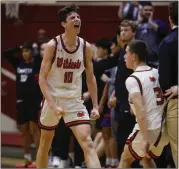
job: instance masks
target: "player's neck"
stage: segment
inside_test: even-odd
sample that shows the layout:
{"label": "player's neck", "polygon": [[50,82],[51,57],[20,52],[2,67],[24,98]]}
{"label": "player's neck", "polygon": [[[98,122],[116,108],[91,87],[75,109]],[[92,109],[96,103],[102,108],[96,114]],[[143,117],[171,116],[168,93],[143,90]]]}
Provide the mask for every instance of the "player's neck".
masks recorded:
{"label": "player's neck", "polygon": [[26,60],[24,58],[25,63],[27,64],[31,63],[34,59],[33,58]]}
{"label": "player's neck", "polygon": [[134,63],[134,67],[133,69],[134,71],[138,68],[137,67],[143,66],[147,66],[146,63],[142,62],[138,63]]}
{"label": "player's neck", "polygon": [[75,46],[76,45],[77,35],[76,34],[72,34],[65,32],[62,36],[63,39],[65,43],[66,43],[70,46]]}

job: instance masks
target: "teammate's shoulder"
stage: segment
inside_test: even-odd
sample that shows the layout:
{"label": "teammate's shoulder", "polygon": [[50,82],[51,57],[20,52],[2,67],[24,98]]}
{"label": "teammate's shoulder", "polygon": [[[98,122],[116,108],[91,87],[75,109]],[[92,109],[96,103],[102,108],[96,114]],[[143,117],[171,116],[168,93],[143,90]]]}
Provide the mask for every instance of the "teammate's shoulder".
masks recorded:
{"label": "teammate's shoulder", "polygon": [[135,78],[131,76],[135,76],[135,73],[131,74],[126,80],[126,84],[130,85],[131,84],[136,82]]}

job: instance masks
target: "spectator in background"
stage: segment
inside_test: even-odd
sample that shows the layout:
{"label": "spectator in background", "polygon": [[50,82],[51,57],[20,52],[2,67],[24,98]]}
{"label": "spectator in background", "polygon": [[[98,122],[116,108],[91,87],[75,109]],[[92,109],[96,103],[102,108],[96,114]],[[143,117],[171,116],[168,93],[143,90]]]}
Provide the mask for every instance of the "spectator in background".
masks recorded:
{"label": "spectator in background", "polygon": [[[112,137],[111,132],[111,117],[110,110],[107,105],[108,93],[108,85],[107,85],[102,81],[101,81],[101,77],[99,76],[100,79],[99,80],[104,84],[104,85],[101,98],[100,97],[99,108],[99,112],[101,115],[102,119],[101,123],[102,131],[102,136],[104,140],[104,147],[106,159],[105,167],[117,167],[117,164],[113,164],[116,166],[113,166],[112,161],[114,160],[111,149],[111,141]],[[97,49],[97,56],[102,59],[105,59],[111,52],[110,48],[111,44],[110,40],[106,39],[107,40],[102,40],[96,43]],[[110,75],[109,72],[105,72],[109,75]],[[98,151],[97,152],[98,154]]]}
{"label": "spectator in background", "polygon": [[138,14],[138,17],[136,22],[137,26],[136,39],[139,39],[144,40],[147,44],[149,49],[148,50],[153,53],[152,58],[149,59],[153,62],[157,62],[158,60],[158,54],[157,56],[158,50],[158,46],[162,38],[165,37],[168,31],[167,25],[161,20],[157,19],[154,18],[154,7],[150,1],[146,1],[145,4],[143,1],[143,5],[142,8]]}
{"label": "spectator in background", "polygon": [[137,20],[138,14],[140,10],[142,7],[140,3],[141,2],[135,1],[128,2],[130,1],[126,2],[121,2],[124,3],[120,6],[119,10],[118,15],[121,21],[126,19],[133,20]]}
{"label": "spectator in background", "polygon": [[[40,136],[40,131],[37,124],[38,120],[38,114],[40,110],[40,104],[42,99],[42,95],[38,84],[38,76],[40,68],[40,64],[39,59],[33,57],[33,50],[32,43],[30,42],[24,42],[23,46],[10,49],[4,52],[3,55],[8,61],[16,70],[16,82],[17,114],[17,124],[19,131],[20,129],[23,144],[24,148],[24,154],[25,164],[19,166],[19,164],[17,167],[25,168],[26,167],[30,167],[32,163],[32,160],[30,152],[31,136],[30,138],[31,135],[36,146],[36,149],[38,149]],[[22,58],[18,58],[14,56],[18,53],[21,52]]]}
{"label": "spectator in background", "polygon": [[128,101],[128,94],[127,90],[125,86],[125,81],[127,78],[132,72],[131,70],[127,69],[124,61],[124,57],[125,51],[124,46],[130,42],[131,41],[135,39],[136,27],[136,26],[135,22],[129,20],[125,20],[121,23],[120,28],[120,46],[121,46],[120,50],[115,53],[113,57],[109,57],[106,59],[100,61],[95,65],[94,66],[100,71],[99,73],[103,74],[104,70],[117,66],[117,70],[115,84],[115,93],[113,93],[111,97],[116,97],[116,103],[114,98],[114,103],[112,104],[115,109],[116,120],[118,121],[118,132],[117,130],[118,136],[117,140],[118,146],[118,155],[119,159],[120,159],[125,143],[126,140],[128,136],[131,132],[134,126],[135,122],[135,117],[131,115],[130,111],[130,107]]}
{"label": "spectator in background", "polygon": [[177,124],[178,126],[178,1],[174,1],[176,2],[171,2],[169,6],[169,20],[172,30],[168,36],[160,43],[159,50],[159,81],[164,94],[167,98],[168,102],[166,109],[167,113],[166,114],[166,121],[168,133],[170,138],[170,142],[172,153],[176,168],[178,168],[178,137]]}
{"label": "spectator in background", "polygon": [[43,45],[44,41],[46,43],[48,40],[47,34],[45,30],[41,28],[40,30],[39,28],[37,35],[37,39],[35,43],[33,43],[33,51],[35,56],[39,55],[40,53],[40,48],[42,43]]}
{"label": "spectator in background", "polygon": [[[114,91],[115,89],[115,79],[117,70],[117,66],[112,68],[108,70],[106,70],[110,72],[110,76],[108,76],[104,73],[103,75],[102,73],[101,80],[104,82],[109,85],[108,94],[108,100]],[[111,121],[112,133],[113,137],[117,139],[117,125],[115,119],[114,121],[115,117],[115,111],[112,107],[111,110]],[[110,58],[111,57],[113,57],[116,52],[120,49],[118,45],[117,38],[117,36],[112,39],[111,50]],[[108,107],[110,107],[109,100],[108,102]]]}
{"label": "spectator in background", "polygon": [[47,41],[42,41],[39,46],[40,50],[40,55],[42,59],[44,55],[44,51],[46,46]]}
{"label": "spectator in background", "polygon": [[41,29],[38,30],[37,39],[38,44],[44,42],[42,41],[47,41],[47,35],[46,30],[45,30],[41,28]]}
{"label": "spectator in background", "polygon": [[[95,141],[93,142],[96,142],[96,140],[101,134],[101,130],[102,132],[102,136],[99,142],[100,143],[96,145],[96,150],[99,158],[101,158],[102,157],[98,154],[102,154],[101,151],[103,152],[104,150],[106,157],[106,165],[110,165],[109,162],[110,155],[109,148],[110,127],[111,125],[109,116],[109,109],[107,106],[107,95],[106,91],[105,84],[101,79],[101,77],[98,70],[95,69],[94,71],[97,83],[98,89],[99,110],[100,115],[101,113],[100,120],[99,118],[96,122],[96,131],[98,131],[97,135],[95,137]],[[97,48],[97,53],[96,51],[97,59],[98,60],[102,60],[106,58],[110,53],[111,52],[110,47],[111,43],[109,39],[104,38],[102,39],[101,39],[95,44]],[[96,64],[96,61],[94,61],[94,64]],[[104,146],[102,148],[101,144]],[[104,144],[101,143],[106,143]]]}
{"label": "spectator in background", "polygon": [[[111,108],[110,111],[111,128],[109,140],[109,145],[111,157],[111,160],[110,167],[115,168],[117,167],[119,163],[118,159],[117,142],[117,130],[118,124],[115,120],[115,112],[114,108]],[[107,87],[108,85],[108,91],[107,96],[108,102],[111,95],[115,89],[115,78],[117,70],[117,66],[115,67],[110,69],[106,71],[107,73],[109,70],[110,76],[107,76],[105,72],[102,76],[101,75],[101,80],[106,83]],[[117,38],[117,34],[112,40],[111,48],[111,52],[110,57],[113,57],[116,52],[121,48],[118,47]],[[110,106],[108,103],[108,107],[110,108]]]}

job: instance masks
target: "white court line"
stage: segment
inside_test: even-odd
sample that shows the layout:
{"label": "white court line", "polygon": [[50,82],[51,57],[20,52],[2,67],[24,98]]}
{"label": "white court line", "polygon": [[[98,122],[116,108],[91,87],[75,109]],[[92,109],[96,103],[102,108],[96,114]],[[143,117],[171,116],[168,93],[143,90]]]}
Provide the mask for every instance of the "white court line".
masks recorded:
{"label": "white court line", "polygon": [[5,70],[2,66],[1,70],[2,74],[7,77],[14,81],[16,81],[16,75],[15,74],[11,72],[6,69]]}

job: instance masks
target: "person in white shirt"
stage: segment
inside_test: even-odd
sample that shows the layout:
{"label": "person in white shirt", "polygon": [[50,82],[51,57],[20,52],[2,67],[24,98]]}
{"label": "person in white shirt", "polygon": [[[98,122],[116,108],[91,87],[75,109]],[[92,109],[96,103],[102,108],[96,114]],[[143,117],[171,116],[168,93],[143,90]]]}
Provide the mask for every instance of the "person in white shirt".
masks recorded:
{"label": "person in white shirt", "polygon": [[152,159],[160,156],[165,145],[169,143],[167,135],[165,131],[163,114],[164,110],[165,102],[162,91],[161,91],[158,79],[158,70],[150,67],[146,65],[145,61],[147,56],[147,46],[145,42],[141,40],[132,40],[128,45],[126,49],[126,53],[124,57],[126,64],[126,68],[133,69],[134,73],[127,78],[126,83],[126,87],[129,93],[129,101],[133,113],[136,117],[137,122],[132,132],[127,139],[125,147],[121,159],[119,166],[121,168],[128,168],[132,163],[135,159],[142,160],[143,167],[146,168],[156,167]]}
{"label": "person in white shirt", "polygon": [[40,143],[37,155],[37,168],[48,168],[48,154],[54,135],[54,131],[62,117],[66,125],[66,126],[70,128],[77,139],[84,153],[85,161],[88,168],[101,168],[100,164],[91,136],[91,128],[89,122],[90,118],[81,98],[82,94],[82,72],[86,70],[86,80],[91,99],[93,104],[93,108],[91,112],[91,119],[94,120],[99,118],[97,95],[97,89],[96,80],[93,72],[92,53],[91,45],[83,39],[78,36],[81,25],[81,20],[77,10],[80,8],[73,4],[62,8],[59,12],[59,17],[61,25],[64,27],[64,33],[55,37],[46,44],[45,50],[40,72],[39,83],[41,90],[45,98],[45,102],[42,103],[42,109],[39,120],[39,124],[41,128],[41,134]]}

